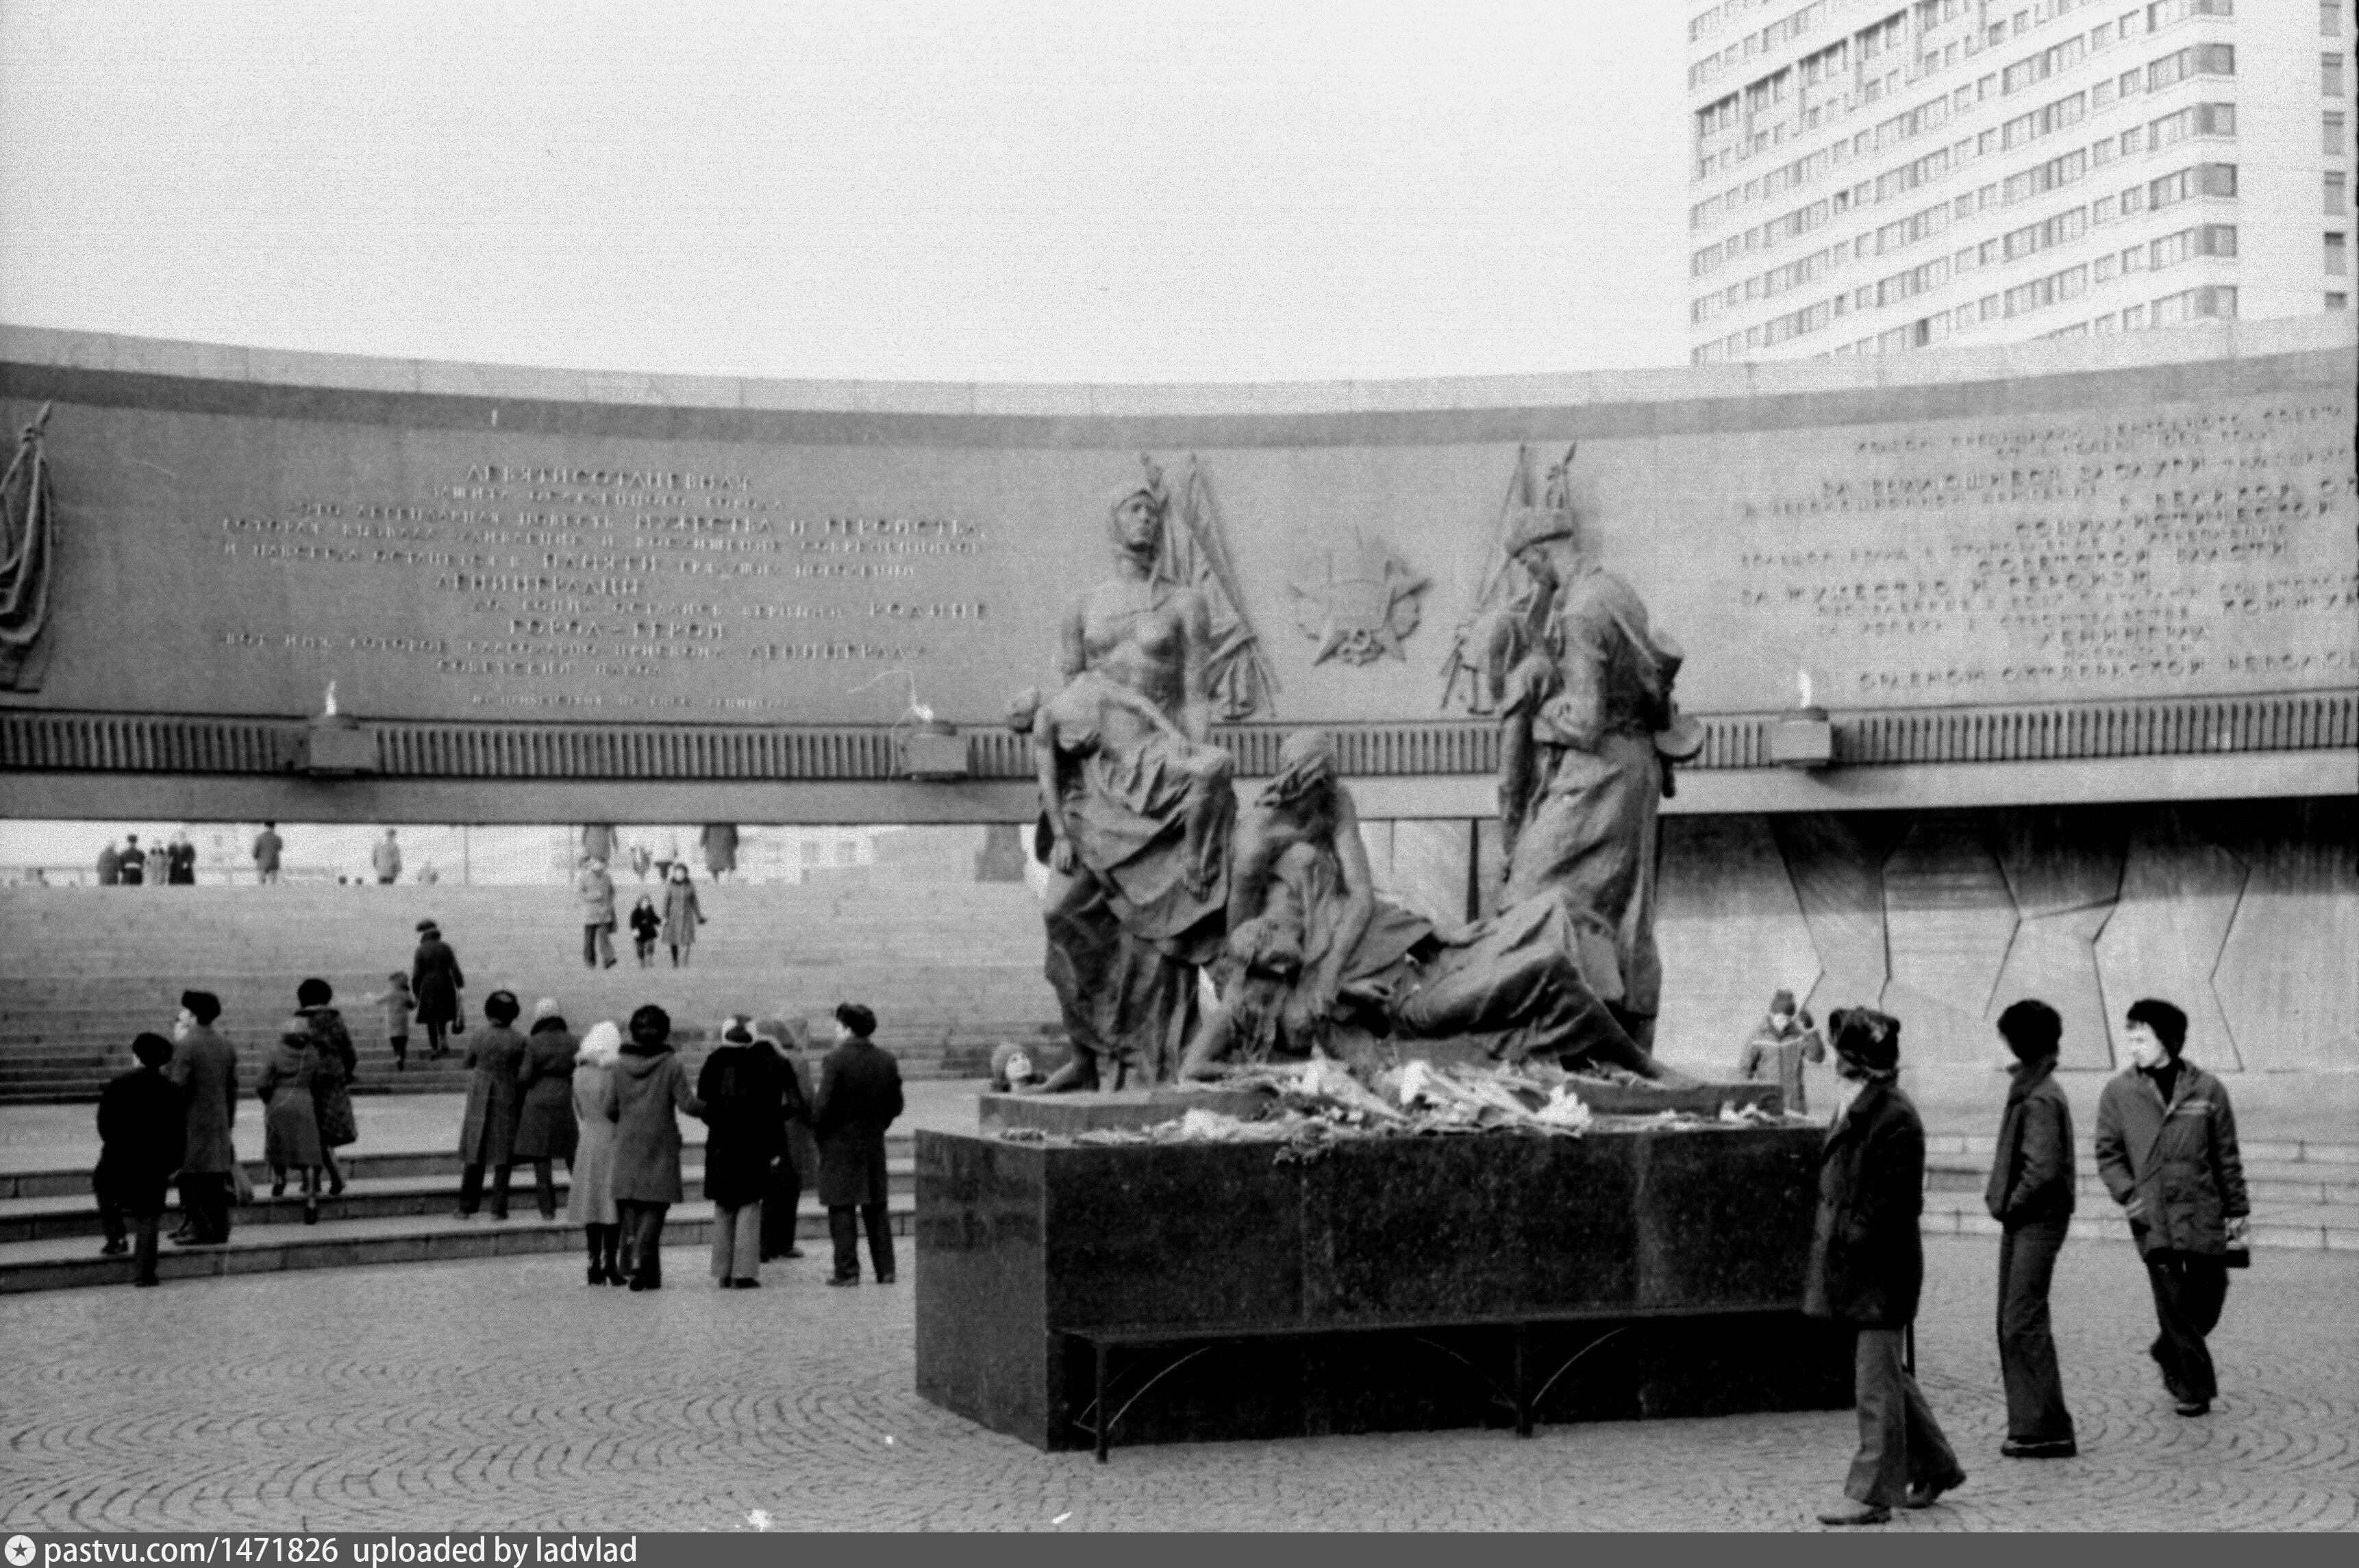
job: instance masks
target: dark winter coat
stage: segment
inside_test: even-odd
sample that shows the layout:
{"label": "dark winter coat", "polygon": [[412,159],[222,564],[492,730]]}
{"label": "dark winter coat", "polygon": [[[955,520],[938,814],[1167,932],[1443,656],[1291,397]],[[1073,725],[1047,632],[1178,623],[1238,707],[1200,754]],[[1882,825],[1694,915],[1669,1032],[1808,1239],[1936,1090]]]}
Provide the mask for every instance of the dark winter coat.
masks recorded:
{"label": "dark winter coat", "polygon": [[103,1149],[92,1181],[96,1194],[134,1214],[159,1214],[164,1207],[168,1180],[182,1162],[185,1107],[181,1089],[158,1069],[144,1066],[114,1078],[103,1090],[95,1116]]}
{"label": "dark winter coat", "polygon": [[830,1207],[866,1205],[888,1201],[884,1134],[905,1106],[897,1059],[869,1040],[854,1038],[836,1046],[824,1060],[812,1117],[820,1151],[819,1193],[821,1203]]}
{"label": "dark winter coat", "polygon": [[459,1018],[459,993],[466,985],[453,949],[438,935],[429,934],[420,941],[414,956],[409,986],[415,998],[417,1021],[422,1025],[447,1024]]}
{"label": "dark winter coat", "polygon": [[765,1044],[724,1045],[709,1055],[699,1074],[696,1093],[705,1105],[702,1116],[708,1128],[704,1160],[704,1195],[717,1205],[734,1208],[761,1200],[767,1189],[771,1167],[785,1149],[784,1064]]}
{"label": "dark winter coat", "polygon": [[694,886],[682,880],[667,883],[662,898],[663,923],[661,935],[668,947],[686,948],[692,946],[696,940],[696,929],[705,920]]}
{"label": "dark winter coat", "polygon": [[649,1049],[634,1042],[625,1046],[614,1070],[605,1108],[608,1119],[615,1124],[612,1194],[615,1202],[677,1203],[682,1198],[680,1162],[682,1141],[674,1111],[701,1116],[705,1105],[690,1088],[681,1061],[668,1044]]}
{"label": "dark winter coat", "polygon": [[290,1029],[307,1032],[322,1058],[312,1083],[320,1139],[326,1149],[342,1148],[357,1141],[356,1121],[349,1090],[357,1072],[357,1053],[338,1009],[331,1006],[299,1009]]}
{"label": "dark winter coat", "polygon": [[185,1142],[181,1168],[194,1173],[228,1173],[235,1160],[232,1131],[234,1124],[237,1086],[237,1054],[235,1049],[209,1026],[198,1026],[176,1044],[174,1055],[165,1071],[181,1089],[185,1104]]}
{"label": "dark winter coat", "polygon": [[2062,1089],[2054,1080],[2054,1057],[2017,1067],[2002,1119],[1984,1202],[1993,1217],[2011,1228],[2032,1223],[2067,1220],[2075,1209],[2076,1175],[2071,1109]]}
{"label": "dark winter coat", "polygon": [[1869,1328],[1897,1329],[1914,1322],[1922,1283],[1923,1259],[1919,1226],[1925,1167],[1925,1138],[1919,1114],[1896,1083],[1869,1083],[1831,1128],[1821,1151],[1819,1201],[1802,1309],[1806,1314]]}
{"label": "dark winter coat", "polygon": [[2250,1214],[2233,1111],[2219,1079],[2182,1058],[2168,1107],[2150,1076],[2133,1068],[2108,1082],[2101,1094],[2093,1149],[2101,1178],[2116,1202],[2123,1203],[2142,1256],[2176,1252],[2218,1256],[2227,1251],[2225,1221]]}
{"label": "dark winter coat", "polygon": [[573,1160],[578,1143],[578,1129],[572,1101],[571,1079],[580,1045],[560,1017],[536,1020],[516,1071],[522,1104],[512,1153],[519,1160]]}
{"label": "dark winter coat", "polygon": [[523,1098],[518,1083],[519,1065],[526,1052],[526,1041],[510,1028],[493,1026],[475,1036],[465,1055],[466,1064],[473,1068],[458,1149],[462,1163],[495,1168],[512,1163]]}
{"label": "dark winter coat", "polygon": [[99,886],[114,886],[119,884],[121,859],[119,854],[111,844],[101,850],[97,858],[96,866]]}

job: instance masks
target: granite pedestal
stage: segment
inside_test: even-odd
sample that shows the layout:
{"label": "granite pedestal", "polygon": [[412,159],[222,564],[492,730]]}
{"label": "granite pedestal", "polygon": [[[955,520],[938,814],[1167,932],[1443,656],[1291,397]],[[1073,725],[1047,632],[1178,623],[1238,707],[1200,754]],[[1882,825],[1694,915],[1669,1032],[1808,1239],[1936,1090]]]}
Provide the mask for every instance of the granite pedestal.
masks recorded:
{"label": "granite pedestal", "polygon": [[1799,1314],[1814,1201],[1820,1128],[1712,1126],[1596,1131],[1577,1139],[1497,1134],[1342,1141],[1302,1161],[1269,1143],[1079,1146],[921,1131],[918,1146],[917,1377],[922,1398],[1049,1451],[1088,1446],[1107,1433],[1125,1443],[1842,1407],[1851,1400],[1849,1336]]}

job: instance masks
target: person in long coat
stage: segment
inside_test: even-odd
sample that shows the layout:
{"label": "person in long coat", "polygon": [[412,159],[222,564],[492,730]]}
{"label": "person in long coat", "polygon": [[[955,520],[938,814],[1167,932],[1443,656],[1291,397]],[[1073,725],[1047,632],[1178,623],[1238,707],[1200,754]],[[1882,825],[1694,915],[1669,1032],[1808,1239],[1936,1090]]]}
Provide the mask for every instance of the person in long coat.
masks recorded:
{"label": "person in long coat", "polygon": [[764,1198],[762,1223],[762,1259],[799,1258],[804,1256],[798,1244],[799,1203],[806,1181],[816,1177],[817,1155],[810,1129],[810,1090],[802,1025],[767,1018],[754,1026],[754,1036],[777,1055],[784,1124],[783,1144]]}
{"label": "person in long coat", "polygon": [[763,1209],[775,1161],[785,1148],[784,1062],[766,1046],[756,1043],[745,1020],[733,1018],[724,1028],[722,1045],[706,1058],[696,1084],[708,1130],[704,1157],[704,1195],[715,1205],[711,1270],[720,1288],[758,1288]]}
{"label": "person in long coat", "polygon": [[95,1116],[103,1150],[92,1178],[106,1240],[102,1250],[110,1257],[126,1250],[126,1228],[136,1227],[135,1284],[147,1288],[157,1285],[158,1233],[169,1178],[181,1160],[185,1118],[181,1090],[162,1071],[173,1054],[172,1041],[154,1033],[141,1033],[133,1043],[138,1067],[112,1080],[103,1090]]}
{"label": "person in long coat", "polygon": [[102,887],[118,886],[120,879],[121,855],[113,841],[109,841],[99,853],[96,864],[97,884]]}
{"label": "person in long coat", "polygon": [[2132,1067],[2108,1082],[2101,1094],[2093,1147],[2098,1171],[2110,1194],[2124,1206],[2148,1277],[2160,1332],[2149,1347],[2180,1416],[2204,1416],[2217,1394],[2216,1372],[2205,1341],[2223,1312],[2232,1258],[2248,1254],[2249,1203],[2232,1106],[2222,1081],[2182,1056],[2188,1020],[2182,1011],[2167,1001],[2144,997],[2129,1007],[2126,1018]]}
{"label": "person in long coat", "polygon": [[237,1052],[212,1026],[221,1014],[221,1003],[212,993],[191,990],[182,993],[175,1051],[167,1072],[184,1094],[184,1144],[179,1183],[185,1225],[175,1241],[199,1245],[218,1245],[228,1241],[231,1229],[231,1179],[236,1158],[233,1140],[237,1089]]}
{"label": "person in long coat", "polygon": [[688,964],[696,938],[696,928],[706,921],[686,862],[674,863],[664,893],[662,934],[674,967]]}
{"label": "person in long coat", "polygon": [[470,1044],[463,1060],[473,1072],[459,1144],[462,1168],[457,1217],[472,1218],[481,1202],[486,1167],[494,1172],[490,1211],[494,1220],[506,1220],[522,1098],[518,1082],[519,1067],[527,1050],[526,1040],[510,1028],[521,1007],[512,991],[494,990],[484,1001],[484,1013],[491,1025]]}
{"label": "person in long coat", "polygon": [[1926,1508],[1966,1478],[1903,1357],[1903,1337],[1917,1313],[1924,1272],[1919,1230],[1926,1142],[1919,1113],[1897,1085],[1900,1020],[1868,1008],[1832,1013],[1841,1106],[1822,1147],[1813,1241],[1805,1278],[1804,1313],[1853,1325],[1856,1331],[1854,1373],[1860,1445],[1845,1484],[1846,1504],[1818,1515],[1828,1525],[1863,1525],[1886,1522],[1892,1507]]}
{"label": "person in long coat", "polygon": [[567,1216],[584,1226],[589,1256],[588,1284],[622,1286],[627,1282],[619,1257],[621,1229],[613,1191],[615,1127],[605,1112],[614,1094],[613,1073],[623,1046],[621,1032],[612,1021],[602,1021],[592,1028],[582,1040],[570,1082],[572,1108],[578,1127],[578,1139],[571,1167]]}
{"label": "person in long coat", "polygon": [[299,1172],[304,1199],[304,1224],[316,1223],[324,1152],[319,1135],[314,1083],[321,1070],[322,1052],[307,1018],[298,1015],[288,1022],[255,1083],[255,1094],[266,1104],[265,1158],[273,1176],[272,1196],[283,1196],[289,1172]]}
{"label": "person in long coat", "polygon": [[448,1052],[446,1034],[460,1019],[460,993],[466,984],[454,951],[443,939],[435,921],[425,919],[417,923],[420,939],[413,959],[410,985],[417,1009],[416,1019],[427,1031],[429,1060],[440,1058]]}
{"label": "person in long coat", "polygon": [[639,1007],[630,1019],[630,1041],[622,1050],[602,1110],[615,1126],[613,1192],[631,1254],[631,1290],[661,1289],[660,1235],[669,1205],[682,1200],[681,1138],[674,1112],[699,1116],[705,1106],[690,1086],[683,1065],[669,1043],[669,1018],[663,1008],[651,1005]]}
{"label": "person in long coat", "polygon": [[2000,1127],[1984,1202],[2002,1227],[1998,1270],[1998,1335],[2001,1369],[2007,1407],[2007,1432],[2001,1453],[2013,1458],[2063,1458],[2078,1454],[2074,1424],[2064,1399],[2050,1321],[2049,1296],[2055,1263],[2069,1232],[2076,1190],[2071,1108],[2053,1075],[2060,1050],[2061,1017],[2044,1002],[2026,997],[2001,1013],[1996,1029],[2017,1059]]}
{"label": "person in long coat", "polygon": [[120,886],[142,886],[144,878],[145,855],[138,844],[138,834],[126,834],[125,847],[119,859],[117,876]]}
{"label": "person in long coat", "polygon": [[571,1086],[578,1044],[551,997],[538,1002],[525,1051],[516,1068],[521,1106],[513,1153],[516,1160],[533,1163],[538,1211],[544,1220],[554,1220],[557,1213],[552,1162],[563,1158],[571,1171],[575,1159],[578,1137]]}
{"label": "person in long coat", "polygon": [[357,1053],[339,1010],[332,1004],[332,989],[327,981],[312,977],[301,983],[298,996],[298,1016],[307,1021],[321,1056],[313,1084],[323,1165],[328,1180],[330,1196],[342,1194],[346,1181],[333,1150],[357,1142],[358,1133],[349,1087],[357,1075]]}
{"label": "person in long coat", "polygon": [[820,1149],[820,1199],[828,1209],[834,1259],[832,1285],[856,1285],[859,1281],[858,1231],[864,1227],[878,1283],[894,1283],[897,1267],[887,1215],[886,1128],[905,1107],[897,1062],[872,1041],[875,1017],[865,1006],[846,1002],[836,1008],[836,1044],[823,1062],[812,1121]]}

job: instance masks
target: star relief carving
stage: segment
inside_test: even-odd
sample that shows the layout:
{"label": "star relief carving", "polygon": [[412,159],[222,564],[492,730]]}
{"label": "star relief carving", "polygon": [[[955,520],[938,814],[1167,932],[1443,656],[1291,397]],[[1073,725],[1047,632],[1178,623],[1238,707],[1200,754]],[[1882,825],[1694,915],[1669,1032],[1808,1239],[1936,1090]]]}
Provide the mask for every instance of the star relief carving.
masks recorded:
{"label": "star relief carving", "polygon": [[1362,539],[1320,551],[1297,574],[1290,586],[1297,626],[1318,646],[1314,664],[1336,659],[1353,665],[1365,665],[1384,657],[1405,660],[1403,643],[1417,628],[1421,615],[1419,598],[1430,581],[1415,572],[1384,542]]}

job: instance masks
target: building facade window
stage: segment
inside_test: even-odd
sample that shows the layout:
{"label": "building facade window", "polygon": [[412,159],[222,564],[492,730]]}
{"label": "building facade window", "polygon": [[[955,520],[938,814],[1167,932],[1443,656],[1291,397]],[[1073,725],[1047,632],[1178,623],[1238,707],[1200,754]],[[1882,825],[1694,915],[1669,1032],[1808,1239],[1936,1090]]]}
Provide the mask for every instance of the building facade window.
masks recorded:
{"label": "building facade window", "polygon": [[2339,171],[2325,173],[2323,177],[2323,211],[2326,215],[2342,216],[2347,212],[2346,191],[2346,175]]}
{"label": "building facade window", "polygon": [[2343,114],[2329,112],[2321,116],[2322,151],[2328,157],[2340,157],[2345,154],[2345,118]]}
{"label": "building facade window", "polygon": [[2348,308],[2348,297],[2346,293],[2339,292],[2330,292],[2325,295],[2325,309],[2330,311],[2339,311]]}
{"label": "building facade window", "polygon": [[2340,98],[2344,95],[2343,82],[2343,57],[2339,53],[2322,53],[2320,58],[2321,93],[2325,96]]}
{"label": "building facade window", "polygon": [[2348,268],[2346,236],[2341,233],[2329,233],[2324,235],[2323,258],[2324,271],[2331,276],[2345,276]]}

